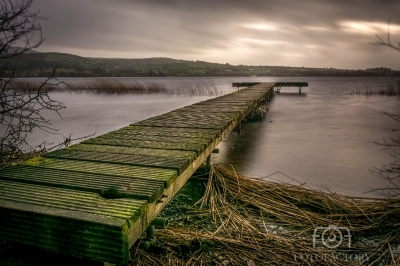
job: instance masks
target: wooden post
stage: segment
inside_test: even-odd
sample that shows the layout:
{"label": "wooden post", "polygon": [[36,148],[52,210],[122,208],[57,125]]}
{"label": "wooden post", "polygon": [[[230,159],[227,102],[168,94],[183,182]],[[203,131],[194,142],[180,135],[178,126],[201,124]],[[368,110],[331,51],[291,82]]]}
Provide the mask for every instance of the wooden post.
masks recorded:
{"label": "wooden post", "polygon": [[207,157],[206,162],[206,173],[210,173],[209,172],[211,168],[211,154]]}
{"label": "wooden post", "polygon": [[168,220],[163,218],[158,217],[156,218],[149,224],[152,225],[157,228],[165,229],[168,225],[169,221]]}
{"label": "wooden post", "polygon": [[299,95],[303,94],[302,93],[301,89],[302,89],[301,85],[299,88]]}
{"label": "wooden post", "polygon": [[156,238],[155,237],[155,226],[153,225],[149,225],[146,230],[146,234],[147,238],[152,239]]}
{"label": "wooden post", "polygon": [[239,124],[237,126],[237,131],[240,136],[241,132],[241,122],[239,122]]}

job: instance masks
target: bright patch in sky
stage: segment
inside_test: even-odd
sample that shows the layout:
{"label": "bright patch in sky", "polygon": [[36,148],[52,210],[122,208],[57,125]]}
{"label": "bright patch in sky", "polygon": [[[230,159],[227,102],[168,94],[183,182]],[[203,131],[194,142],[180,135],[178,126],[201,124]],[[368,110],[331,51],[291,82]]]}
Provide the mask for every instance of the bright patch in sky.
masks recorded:
{"label": "bright patch in sky", "polygon": [[[377,22],[357,21],[343,21],[338,23],[341,28],[345,31],[350,31],[348,32],[363,34],[372,35],[378,33],[387,32],[388,28],[388,23]],[[396,25],[390,25],[390,31],[393,35],[400,32],[400,26]]]}
{"label": "bright patch in sky", "polygon": [[276,31],[280,29],[275,25],[271,24],[257,23],[255,24],[243,24],[242,26],[246,28],[257,30],[268,31]]}
{"label": "bright patch in sky", "polygon": [[248,43],[252,44],[256,44],[266,46],[271,46],[284,45],[289,43],[285,41],[275,40],[265,40],[261,39],[247,38],[241,38],[237,40],[240,42]]}
{"label": "bright patch in sky", "polygon": [[308,30],[315,31],[331,31],[331,29],[327,27],[311,26],[305,26],[304,28]]}

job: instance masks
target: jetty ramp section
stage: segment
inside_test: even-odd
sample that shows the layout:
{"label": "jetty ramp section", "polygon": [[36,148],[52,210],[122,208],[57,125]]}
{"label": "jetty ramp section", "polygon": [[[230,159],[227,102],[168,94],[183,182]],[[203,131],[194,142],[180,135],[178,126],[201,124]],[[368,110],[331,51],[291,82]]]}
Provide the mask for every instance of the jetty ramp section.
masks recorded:
{"label": "jetty ramp section", "polygon": [[82,142],[78,144],[31,159],[17,166],[0,169],[0,239],[23,243],[53,251],[103,262],[122,263],[129,259],[129,249],[143,234],[149,225],[202,163],[207,159],[218,144],[256,107],[263,101],[272,96],[275,83],[259,83],[227,95],[201,102],[132,124],[120,129]]}

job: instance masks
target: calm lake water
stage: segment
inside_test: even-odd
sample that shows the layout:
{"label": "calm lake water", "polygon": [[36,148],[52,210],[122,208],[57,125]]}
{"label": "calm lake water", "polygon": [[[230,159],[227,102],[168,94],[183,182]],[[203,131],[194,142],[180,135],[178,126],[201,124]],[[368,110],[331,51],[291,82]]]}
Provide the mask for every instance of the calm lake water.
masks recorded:
{"label": "calm lake water", "polygon": [[[348,91],[357,91],[385,89],[389,86],[396,87],[400,79],[388,78],[303,78],[264,77],[266,78],[140,78],[118,79],[118,82],[159,85],[176,94],[170,95],[160,94],[138,95],[130,94],[120,95],[88,93],[75,93],[61,92],[53,93],[54,98],[66,104],[67,108],[61,111],[62,118],[49,113],[54,127],[59,129],[59,135],[51,135],[41,132],[35,132],[29,139],[33,146],[44,141],[57,143],[71,133],[75,138],[95,133],[97,136],[135,122],[204,100],[233,91],[232,82],[255,81],[306,81],[310,86],[302,89],[303,94],[299,97],[297,88],[284,88],[269,104],[269,112],[265,121],[243,124],[241,136],[233,132],[219,145],[220,153],[213,155],[213,162],[228,164],[244,175],[294,183],[299,182],[318,189],[333,191],[346,195],[366,197],[379,197],[380,193],[364,193],[372,189],[385,187],[387,183],[370,174],[369,170],[394,160],[390,155],[391,150],[384,150],[371,141],[398,136],[398,132],[391,130],[400,128],[400,124],[381,114],[380,110],[395,113],[400,112],[400,96],[367,96],[347,95]],[[66,83],[89,83],[95,79],[65,79]]]}

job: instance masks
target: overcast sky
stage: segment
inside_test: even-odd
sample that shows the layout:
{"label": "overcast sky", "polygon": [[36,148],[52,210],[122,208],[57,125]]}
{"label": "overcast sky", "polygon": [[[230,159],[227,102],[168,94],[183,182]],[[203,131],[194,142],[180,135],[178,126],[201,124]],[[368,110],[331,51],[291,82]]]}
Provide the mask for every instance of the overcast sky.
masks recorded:
{"label": "overcast sky", "polygon": [[134,58],[163,57],[190,60],[201,60],[220,63],[255,65],[275,65],[356,69],[385,66],[400,70],[400,53],[385,47],[369,44],[376,41],[375,33],[386,39],[389,18],[392,18],[390,30],[392,34],[392,42],[396,44],[400,41],[400,0],[226,0],[35,0],[30,11],[40,11],[40,21],[45,41],[38,50],[44,52],[64,52],[89,57]]}

